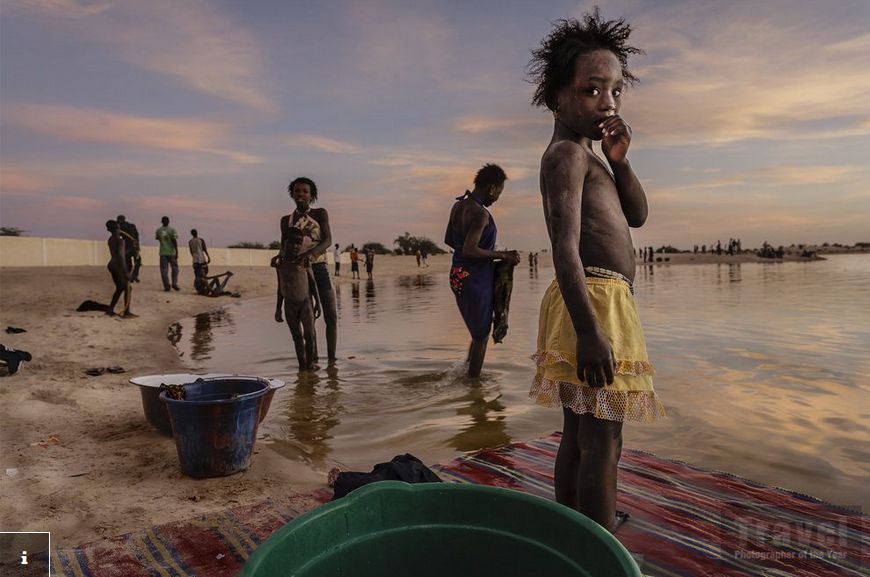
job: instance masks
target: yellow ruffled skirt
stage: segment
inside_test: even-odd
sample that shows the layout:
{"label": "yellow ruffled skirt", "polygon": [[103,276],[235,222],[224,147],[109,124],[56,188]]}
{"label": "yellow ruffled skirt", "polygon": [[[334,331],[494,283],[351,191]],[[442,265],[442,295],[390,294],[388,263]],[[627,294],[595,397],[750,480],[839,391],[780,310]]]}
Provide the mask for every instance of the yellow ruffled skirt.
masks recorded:
{"label": "yellow ruffled skirt", "polygon": [[667,414],[653,387],[652,376],[655,370],[648,358],[645,341],[630,286],[623,280],[587,277],[586,282],[589,297],[599,326],[610,342],[616,359],[614,383],[600,388],[594,388],[580,382],[576,373],[576,334],[557,282],[553,281],[545,293],[541,303],[537,344],[537,352],[532,356],[537,368],[529,396],[539,404],[551,407],[566,407],[578,414],[591,414],[596,418],[617,421],[653,421]]}

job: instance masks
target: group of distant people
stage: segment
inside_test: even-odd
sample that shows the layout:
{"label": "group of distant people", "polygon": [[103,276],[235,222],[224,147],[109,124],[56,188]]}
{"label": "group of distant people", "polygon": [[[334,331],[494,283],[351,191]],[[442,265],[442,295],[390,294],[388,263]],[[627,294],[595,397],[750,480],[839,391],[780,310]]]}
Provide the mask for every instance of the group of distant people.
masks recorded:
{"label": "group of distant people", "polygon": [[[141,282],[139,276],[142,263],[139,232],[135,224],[128,221],[124,215],[118,215],[115,220],[107,220],[106,228],[110,234],[108,241],[110,259],[107,267],[111,275],[115,289],[105,314],[116,316],[115,309],[123,294],[123,303],[121,312],[117,316],[124,318],[133,318],[137,316],[131,312],[132,283]],[[191,229],[188,245],[193,264],[194,280],[194,287],[198,294],[209,296],[219,296],[232,293],[226,290],[226,285],[233,273],[228,271],[214,276],[208,276],[211,259],[204,239],[200,237],[196,229]],[[179,278],[177,232],[170,224],[170,218],[164,215],[161,219],[161,226],[155,231],[155,238],[158,242],[159,265],[164,292],[179,291],[178,278]]]}
{"label": "group of distant people", "polygon": [[779,247],[775,249],[766,241],[764,241],[761,248],[756,252],[757,256],[765,258],[773,258],[782,259],[785,254],[785,250],[783,246],[779,246]]}
{"label": "group of distant people", "polygon": [[647,247],[638,249],[639,255],[642,259],[644,263],[650,262],[654,262],[654,250],[652,246]]}
{"label": "group of distant people", "polygon": [[415,256],[418,268],[427,268],[430,266],[428,262],[428,256],[429,256],[427,251],[423,249],[417,249],[415,252]]}
{"label": "group of distant people", "polygon": [[[719,256],[726,254],[730,256],[743,253],[742,244],[741,240],[738,238],[729,238],[728,243],[723,247],[721,240],[717,240],[715,244],[711,243],[709,246],[709,253]],[[708,246],[705,244],[693,246],[693,253],[707,254],[708,250]]]}
{"label": "group of distant people", "polygon": [[[361,279],[359,267],[361,261],[363,260],[368,280],[373,280],[374,260],[375,252],[371,247],[367,248],[364,247],[361,251],[352,243],[347,250],[349,251],[351,267],[351,274],[353,279]],[[340,258],[341,252],[337,243],[334,250],[335,266],[335,276],[340,276]]]}

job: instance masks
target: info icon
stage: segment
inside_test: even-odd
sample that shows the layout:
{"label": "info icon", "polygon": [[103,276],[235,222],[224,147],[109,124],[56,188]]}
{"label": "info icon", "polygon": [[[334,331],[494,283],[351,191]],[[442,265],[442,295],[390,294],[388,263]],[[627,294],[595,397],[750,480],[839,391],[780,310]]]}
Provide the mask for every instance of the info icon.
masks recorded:
{"label": "info icon", "polygon": [[0,532],[0,577],[50,577],[49,559],[50,545],[50,532]]}

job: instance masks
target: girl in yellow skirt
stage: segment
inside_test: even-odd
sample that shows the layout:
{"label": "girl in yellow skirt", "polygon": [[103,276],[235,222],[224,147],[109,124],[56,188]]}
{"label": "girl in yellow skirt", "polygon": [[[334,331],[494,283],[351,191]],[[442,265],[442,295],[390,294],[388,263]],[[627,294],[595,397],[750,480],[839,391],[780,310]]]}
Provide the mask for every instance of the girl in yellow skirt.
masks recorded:
{"label": "girl in yellow skirt", "polygon": [[[627,56],[641,51],[626,44],[631,29],[623,20],[603,21],[596,9],[581,20],[562,20],[534,53],[529,68],[537,87],[532,103],[548,107],[554,114],[554,133],[541,161],[540,182],[544,214],[551,242],[556,278],[544,295],[541,306],[537,350],[533,357],[538,369],[529,395],[541,405],[562,407],[564,424],[554,472],[557,501],[582,512],[612,532],[615,520],[617,467],[622,447],[622,422],[628,420],[650,421],[665,414],[652,385],[653,367],[649,361],[632,291],[635,259],[629,227],[640,227],[649,214],[645,193],[626,156],[632,131],[619,114],[623,89],[635,78],[626,68]],[[600,141],[607,165],[593,152],[592,141]]]}

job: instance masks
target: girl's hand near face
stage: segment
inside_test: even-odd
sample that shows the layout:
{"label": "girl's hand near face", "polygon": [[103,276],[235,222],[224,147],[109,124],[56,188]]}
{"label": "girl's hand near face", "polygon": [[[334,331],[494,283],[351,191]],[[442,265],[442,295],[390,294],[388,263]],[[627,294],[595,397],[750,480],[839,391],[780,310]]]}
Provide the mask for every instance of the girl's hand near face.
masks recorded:
{"label": "girl's hand near face", "polygon": [[613,115],[604,120],[599,126],[602,130],[602,150],[605,156],[610,163],[620,163],[625,161],[630,143],[631,139],[631,129],[619,115]]}

